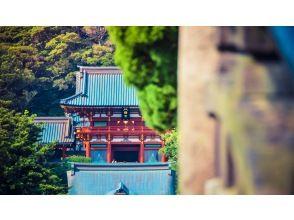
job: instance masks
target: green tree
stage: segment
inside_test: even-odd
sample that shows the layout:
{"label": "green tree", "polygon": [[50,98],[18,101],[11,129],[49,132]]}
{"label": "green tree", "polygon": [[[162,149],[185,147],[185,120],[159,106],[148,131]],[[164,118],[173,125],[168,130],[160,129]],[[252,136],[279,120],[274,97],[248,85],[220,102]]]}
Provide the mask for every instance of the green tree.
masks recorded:
{"label": "green tree", "polygon": [[140,104],[140,108],[147,125],[159,131],[163,131],[176,126],[177,104],[177,51],[178,27],[108,27],[110,37],[116,48],[115,55],[115,63],[120,66],[124,74],[124,78],[127,83],[136,87],[138,94]]}
{"label": "green tree", "polygon": [[171,162],[172,168],[173,170],[177,170],[178,152],[178,134],[176,130],[175,129],[167,131],[164,135],[163,133],[162,138],[164,141],[165,145],[164,147],[160,149],[161,153],[166,154],[164,155],[168,157],[168,161]]}
{"label": "green tree", "polygon": [[35,194],[63,194],[67,193],[67,185],[66,185],[64,168],[57,164],[50,165],[48,161],[54,150],[54,145],[39,145],[38,140],[41,130],[41,128],[35,125],[33,121],[34,117],[29,115],[27,111],[23,114],[15,112],[0,106],[0,194],[24,194],[28,195]]}
{"label": "green tree", "polygon": [[0,99],[7,101],[13,101],[11,107],[16,110],[22,110],[31,100],[34,95],[34,91],[30,89],[35,79],[33,72],[29,68],[28,69],[24,63],[31,62],[31,56],[33,56],[34,52],[31,47],[12,47],[5,45],[0,45]]}

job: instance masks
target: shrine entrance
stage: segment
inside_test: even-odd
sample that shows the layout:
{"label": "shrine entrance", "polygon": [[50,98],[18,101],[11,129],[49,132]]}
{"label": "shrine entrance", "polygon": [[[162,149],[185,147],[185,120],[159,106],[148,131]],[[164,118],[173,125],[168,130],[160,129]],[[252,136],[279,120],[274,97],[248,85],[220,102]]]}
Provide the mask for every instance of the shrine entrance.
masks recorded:
{"label": "shrine entrance", "polygon": [[112,150],[112,160],[118,162],[139,162],[139,153],[140,145],[138,144],[114,144],[111,146]]}

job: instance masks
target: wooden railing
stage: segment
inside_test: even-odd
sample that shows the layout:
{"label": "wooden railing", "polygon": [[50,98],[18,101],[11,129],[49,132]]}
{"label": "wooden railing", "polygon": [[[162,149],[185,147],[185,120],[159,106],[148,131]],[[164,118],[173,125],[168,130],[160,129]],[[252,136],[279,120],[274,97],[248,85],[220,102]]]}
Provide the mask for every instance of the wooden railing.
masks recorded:
{"label": "wooden railing", "polygon": [[143,127],[143,130],[142,127],[143,126],[133,126],[129,125],[131,126],[117,126],[95,127],[91,126],[87,127],[79,127],[76,129],[77,133],[81,133],[96,134],[98,133],[103,134],[111,133],[112,134],[141,134],[139,133],[145,134],[156,135],[156,132],[153,130],[146,127]]}

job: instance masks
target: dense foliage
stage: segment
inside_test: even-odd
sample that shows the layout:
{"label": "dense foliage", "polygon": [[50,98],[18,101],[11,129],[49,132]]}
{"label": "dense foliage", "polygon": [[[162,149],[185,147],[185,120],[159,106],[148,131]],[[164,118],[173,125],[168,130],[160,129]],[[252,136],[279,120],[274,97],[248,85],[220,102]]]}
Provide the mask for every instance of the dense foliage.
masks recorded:
{"label": "dense foliage", "polygon": [[162,135],[162,139],[164,140],[165,146],[161,149],[159,150],[163,153],[168,157],[169,162],[171,162],[173,171],[174,170],[177,170],[178,151],[178,134],[176,130],[174,129],[175,130],[171,130]]}
{"label": "dense foliage", "polygon": [[11,101],[11,108],[18,111],[23,111],[26,109],[41,116],[59,115],[63,115],[63,111],[60,107],[59,102],[61,98],[68,97],[74,93],[75,73],[78,69],[77,65],[87,65],[108,66],[113,65],[113,47],[108,38],[107,33],[104,27],[0,27],[0,100]]}
{"label": "dense foliage", "polygon": [[35,194],[65,194],[67,191],[66,176],[65,177],[64,167],[58,164],[50,164],[48,161],[54,151],[54,145],[40,145],[37,143],[41,128],[37,126],[33,123],[33,117],[29,115],[27,111],[23,114],[17,113],[6,108],[0,107],[0,194],[24,194],[28,195]]}
{"label": "dense foliage", "polygon": [[124,73],[124,78],[127,83],[132,85],[137,88],[140,104],[140,108],[147,125],[160,131],[163,131],[172,127],[176,127],[177,101],[177,51],[178,27],[109,27],[108,29],[112,42],[116,45],[115,58],[116,64],[120,66]]}
{"label": "dense foliage", "polygon": [[53,145],[45,145],[41,146],[37,144],[37,138],[41,130],[33,124],[33,117],[29,116],[27,110],[38,115],[55,116],[64,114],[59,104],[60,99],[74,94],[75,73],[78,69],[77,65],[113,66],[113,46],[108,39],[107,33],[104,27],[0,27],[0,194],[55,194],[66,193],[67,189],[66,175],[67,163],[48,163],[48,159],[52,159]]}
{"label": "dense foliage", "polygon": [[[47,162],[52,156],[54,145],[38,145],[37,140],[40,133],[40,128],[33,124],[33,117],[28,114],[27,110],[40,116],[56,116],[65,114],[59,104],[60,99],[70,96],[74,93],[75,73],[78,69],[77,65],[114,66],[113,53],[115,48],[108,39],[108,35],[104,27],[0,27],[0,194],[62,194],[67,192],[67,186],[65,173],[68,161],[77,162],[90,162],[89,158],[79,157],[69,157],[62,165]],[[109,29],[116,48],[115,61],[123,69],[125,81],[137,88],[142,113],[147,125],[160,131],[176,126],[177,101],[176,97],[177,91],[176,79],[177,61],[177,47],[178,27],[114,27]],[[176,160],[176,148],[166,135],[166,147],[162,150],[172,161]]]}
{"label": "dense foliage", "polygon": [[84,156],[82,156],[72,155],[74,156],[70,156],[66,158],[66,161],[69,162],[86,163],[91,163],[91,158],[88,158]]}

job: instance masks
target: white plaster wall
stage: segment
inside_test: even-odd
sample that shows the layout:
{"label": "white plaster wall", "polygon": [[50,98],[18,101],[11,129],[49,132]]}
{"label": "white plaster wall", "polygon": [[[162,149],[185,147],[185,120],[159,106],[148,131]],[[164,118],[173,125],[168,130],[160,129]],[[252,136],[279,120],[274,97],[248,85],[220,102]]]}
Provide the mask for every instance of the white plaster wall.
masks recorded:
{"label": "white plaster wall", "polygon": [[152,139],[150,136],[148,136],[145,138],[145,142],[155,142],[159,141],[160,142],[161,141],[160,137],[156,137]]}

